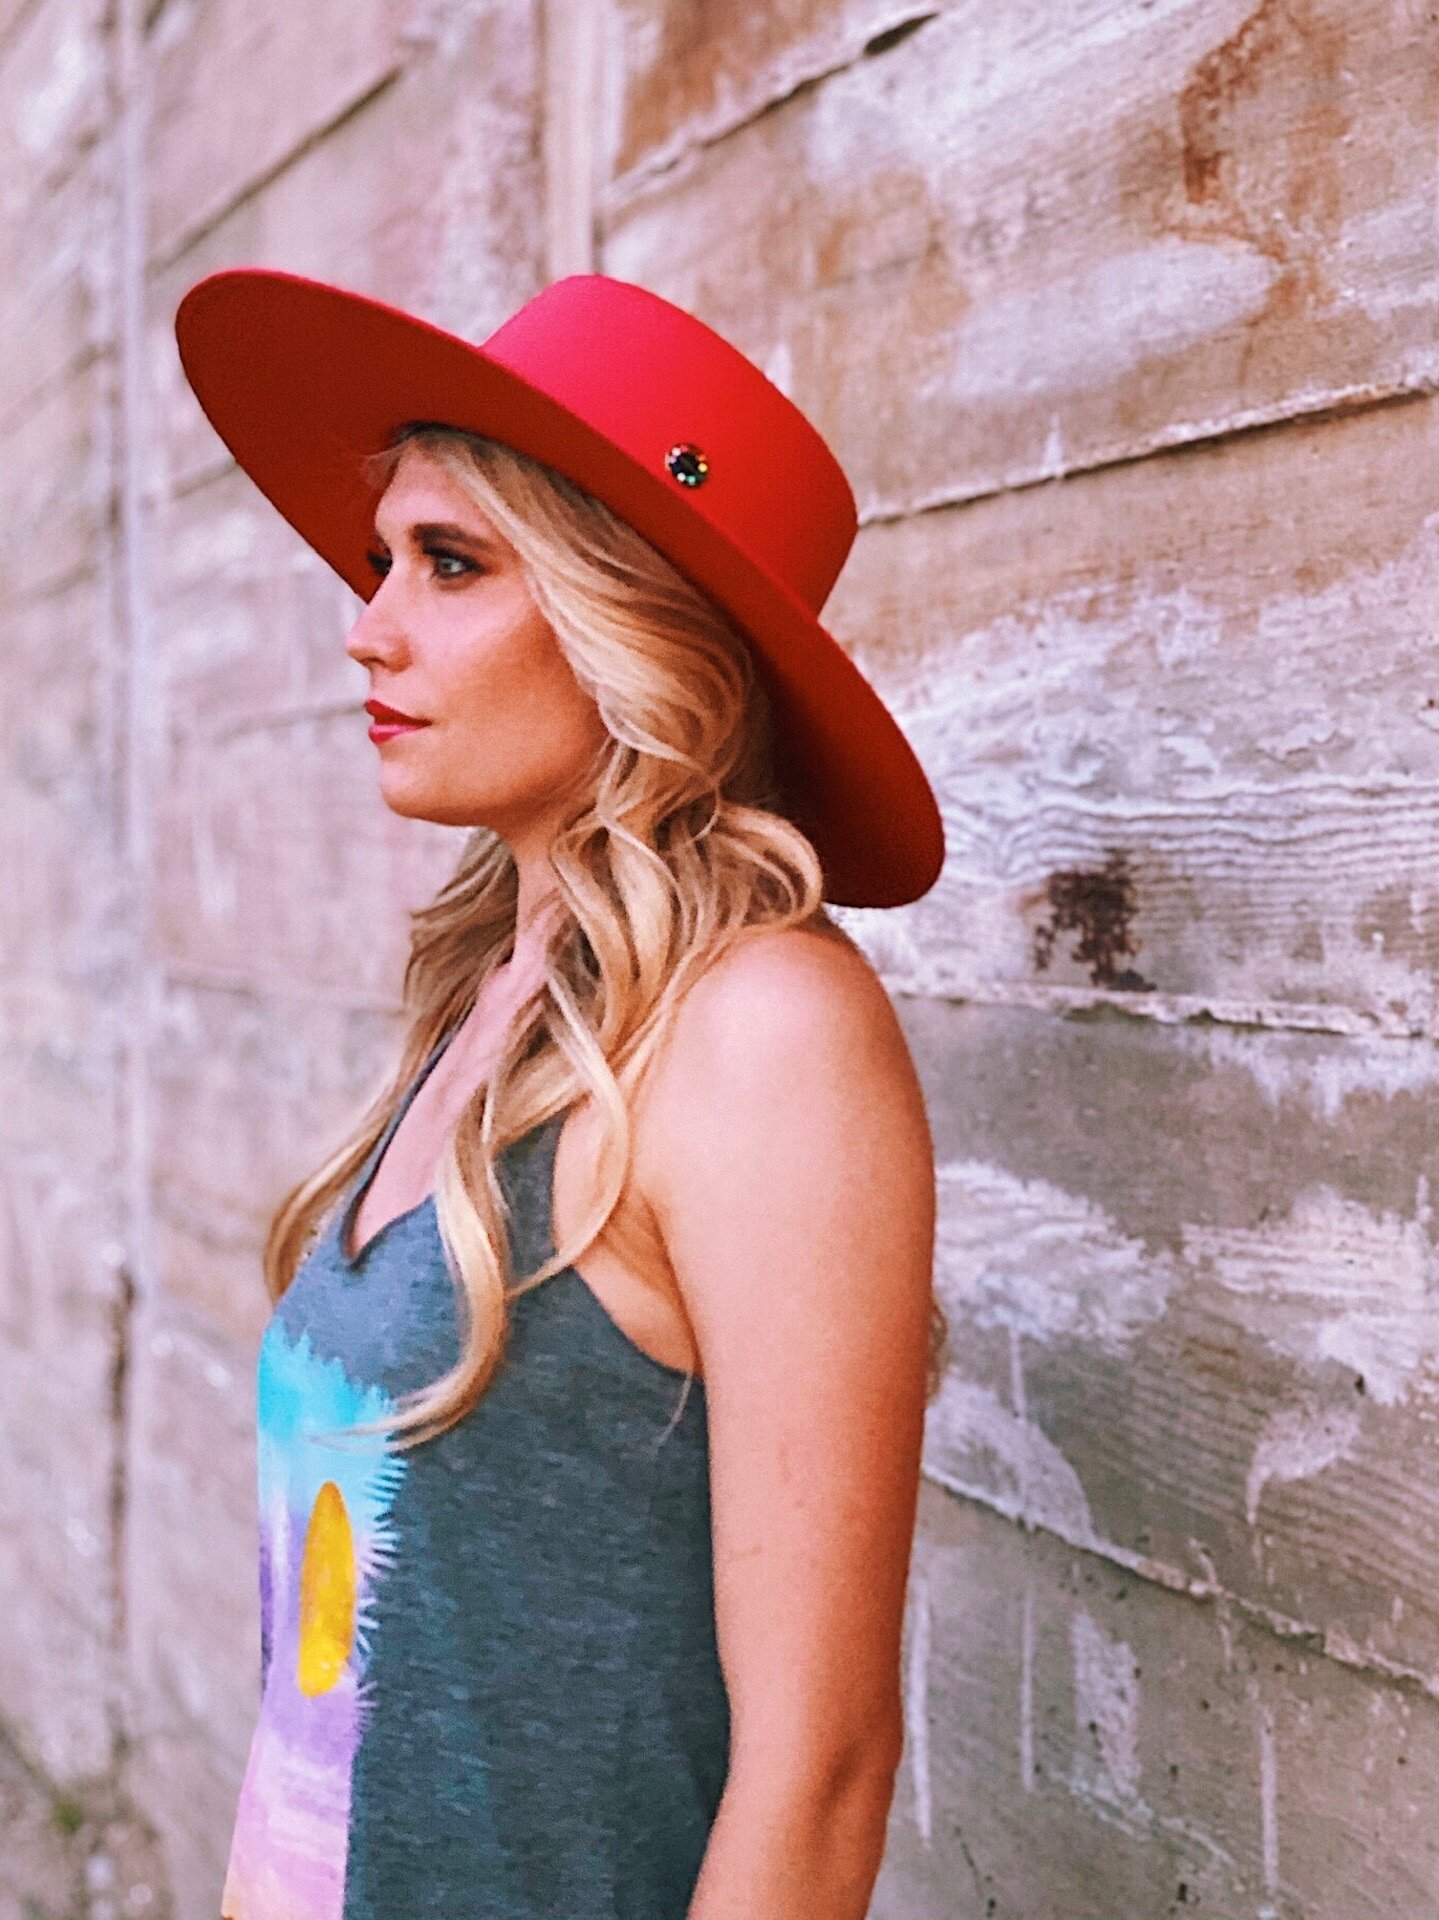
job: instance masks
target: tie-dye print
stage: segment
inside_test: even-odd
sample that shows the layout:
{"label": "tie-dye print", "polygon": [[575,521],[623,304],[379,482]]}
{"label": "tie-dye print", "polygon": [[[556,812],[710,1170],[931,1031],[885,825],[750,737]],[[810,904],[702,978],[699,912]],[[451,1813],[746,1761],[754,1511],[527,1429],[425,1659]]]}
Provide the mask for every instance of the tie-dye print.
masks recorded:
{"label": "tie-dye print", "polygon": [[323,1430],[376,1420],[393,1409],[387,1394],[352,1381],[339,1361],[317,1357],[305,1332],[292,1341],[282,1321],[272,1318],[262,1342],[258,1373],[261,1622],[263,1687],[261,1720],[242,1787],[222,1907],[223,1920],[285,1912],[294,1920],[342,1920],[352,1761],[365,1724],[369,1618],[374,1590],[395,1550],[389,1514],[407,1462],[383,1434],[326,1440]]}
{"label": "tie-dye print", "polygon": [[[636,1348],[572,1267],[512,1303],[511,1337],[502,1369],[472,1414],[440,1438],[401,1452],[387,1434],[352,1436],[336,1431],[379,1418],[457,1358],[460,1322],[432,1202],[390,1221],[353,1258],[344,1252],[359,1199],[399,1120],[442,1048],[430,1056],[352,1185],[341,1212],[304,1261],[263,1334],[257,1376],[261,1705],[240,1793],[220,1911],[225,1920],[684,1920],[728,1767],[729,1718],[714,1629],[705,1389]],[[547,1260],[557,1115],[500,1157],[517,1273]]]}

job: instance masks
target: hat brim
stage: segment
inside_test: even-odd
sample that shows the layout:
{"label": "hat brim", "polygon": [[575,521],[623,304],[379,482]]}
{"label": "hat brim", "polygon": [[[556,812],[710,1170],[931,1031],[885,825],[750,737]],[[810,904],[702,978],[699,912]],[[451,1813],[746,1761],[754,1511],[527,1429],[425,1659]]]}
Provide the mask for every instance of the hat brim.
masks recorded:
{"label": "hat brim", "polygon": [[894,717],[839,643],[793,592],[692,509],[670,478],[649,470],[580,417],[475,344],[368,296],[276,270],[237,267],[212,274],[189,289],[177,307],[174,325],[183,369],[207,418],[238,463],[293,528],[366,601],[380,584],[368,562],[376,494],[359,469],[363,457],[384,447],[407,421],[433,421],[492,437],[552,467],[614,509],[720,606],[748,640],[773,706],[777,768],[785,789],[784,811],[811,839],[825,872],[825,899],[839,905],[891,907],[917,900],[936,880],[945,854],[942,821],[930,782]]}

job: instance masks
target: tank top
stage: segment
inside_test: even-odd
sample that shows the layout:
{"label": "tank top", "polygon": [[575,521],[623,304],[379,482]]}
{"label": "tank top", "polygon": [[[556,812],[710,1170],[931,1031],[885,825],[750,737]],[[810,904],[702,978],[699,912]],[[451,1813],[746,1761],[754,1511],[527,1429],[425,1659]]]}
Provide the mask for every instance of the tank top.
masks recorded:
{"label": "tank top", "polygon": [[[456,1427],[404,1453],[385,1434],[326,1440],[323,1430],[381,1416],[399,1394],[433,1380],[458,1357],[460,1323],[432,1196],[384,1225],[351,1257],[350,1221],[406,1107],[449,1040],[432,1050],[265,1326],[257,1366],[261,1700],[235,1819],[221,1904],[223,1920],[684,1920],[729,1766],[730,1715],[715,1636],[706,1402],[703,1383],[651,1357],[628,1338],[573,1266],[511,1302],[510,1346],[481,1401]],[[511,1144],[498,1158],[517,1278],[553,1255],[550,1207],[560,1113]]]}

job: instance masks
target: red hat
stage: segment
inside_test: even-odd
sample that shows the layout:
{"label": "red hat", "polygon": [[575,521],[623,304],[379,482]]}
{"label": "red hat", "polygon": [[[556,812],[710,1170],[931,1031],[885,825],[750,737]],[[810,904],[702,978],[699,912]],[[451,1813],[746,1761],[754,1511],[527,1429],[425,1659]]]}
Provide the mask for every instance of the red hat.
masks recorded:
{"label": "red hat", "polygon": [[499,440],[558,470],[624,518],[718,604],[750,643],[757,670],[771,695],[784,810],[813,842],[825,872],[825,898],[839,905],[897,906],[918,898],[935,882],[945,853],[941,817],[927,776],[887,707],[817,616],[851,547],[858,517],[844,472],[811,422],[748,358],[698,318],[643,287],[596,273],[563,277],[533,297],[478,346],[366,295],[283,272],[241,267],[211,274],[186,291],[174,318],[182,365],[205,413],[242,468],[298,532],[364,600],[380,583],[367,561],[377,496],[358,466],[409,421],[438,422]]}

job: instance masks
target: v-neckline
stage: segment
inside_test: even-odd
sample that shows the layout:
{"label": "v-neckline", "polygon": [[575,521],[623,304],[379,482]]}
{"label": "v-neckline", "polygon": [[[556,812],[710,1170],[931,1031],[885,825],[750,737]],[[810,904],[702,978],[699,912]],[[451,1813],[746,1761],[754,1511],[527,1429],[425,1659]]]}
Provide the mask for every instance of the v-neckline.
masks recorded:
{"label": "v-neckline", "polygon": [[394,1228],[425,1210],[435,1201],[433,1188],[415,1204],[383,1222],[355,1252],[350,1251],[351,1237],[357,1212],[377,1173],[385,1152],[413,1100],[459,1030],[458,1025],[442,1037],[425,1060],[400,1099],[362,1167],[344,1208],[337,1233],[337,1247],[341,1261],[349,1272],[360,1268],[373,1247]]}
{"label": "v-neckline", "polygon": [[[343,1211],[337,1235],[338,1254],[347,1272],[357,1271],[373,1247],[393,1228],[421,1214],[435,1202],[433,1187],[419,1202],[382,1223],[357,1251],[350,1252],[350,1241],[357,1213],[377,1173],[388,1146],[417,1093],[465,1023],[463,1018],[437,1042],[397,1104],[359,1173]],[[543,973],[543,946],[533,930],[533,921],[527,933],[519,975],[510,975],[502,991],[509,1002],[504,1015],[508,1021],[537,985]],[[541,917],[555,909],[552,900],[540,910]],[[515,966],[513,949],[506,965]]]}

